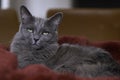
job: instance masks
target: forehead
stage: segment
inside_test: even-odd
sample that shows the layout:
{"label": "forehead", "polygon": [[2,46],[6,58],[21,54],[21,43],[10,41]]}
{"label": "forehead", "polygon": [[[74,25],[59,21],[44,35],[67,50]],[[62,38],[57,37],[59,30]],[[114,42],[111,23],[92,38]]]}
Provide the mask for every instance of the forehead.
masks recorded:
{"label": "forehead", "polygon": [[38,18],[34,18],[34,20],[33,24],[37,31],[45,29],[49,29],[48,24],[49,26],[48,21],[47,19]]}
{"label": "forehead", "polygon": [[40,18],[35,18],[34,21],[34,25],[40,27],[44,27],[47,21],[47,20]]}

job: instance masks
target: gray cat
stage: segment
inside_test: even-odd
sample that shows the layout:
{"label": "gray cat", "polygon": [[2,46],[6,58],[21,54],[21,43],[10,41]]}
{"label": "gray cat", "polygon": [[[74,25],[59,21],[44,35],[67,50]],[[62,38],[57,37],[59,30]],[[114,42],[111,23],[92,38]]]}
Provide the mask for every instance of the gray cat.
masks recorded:
{"label": "gray cat", "polygon": [[20,11],[21,19],[21,23],[19,29],[19,30],[14,37],[10,47],[10,51],[16,54],[18,59],[19,67],[22,68],[27,66],[31,64],[43,64],[47,66],[57,72],[64,73],[70,73],[75,74],[82,77],[88,77],[107,76],[120,76],[120,66],[112,57],[108,52],[103,50],[103,49],[98,48],[89,46],[82,46],[73,44],[75,45],[65,43],[61,45],[60,45],[57,43],[58,39],[58,31],[57,33],[59,23],[61,22],[62,17],[62,13],[57,13],[51,17],[46,19],[38,18],[35,17],[31,15],[31,14],[25,6],[21,6]]}

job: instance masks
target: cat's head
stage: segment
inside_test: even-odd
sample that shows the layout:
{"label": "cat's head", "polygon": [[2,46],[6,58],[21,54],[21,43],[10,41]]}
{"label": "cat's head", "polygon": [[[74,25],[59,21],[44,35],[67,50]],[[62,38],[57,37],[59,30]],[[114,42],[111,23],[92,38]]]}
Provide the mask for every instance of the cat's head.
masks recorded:
{"label": "cat's head", "polygon": [[61,12],[59,12],[55,14],[49,18],[45,19],[34,17],[30,12],[25,6],[21,6],[20,10],[21,22],[20,26],[19,31],[25,39],[27,39],[32,46],[36,48],[39,47],[39,48],[44,47],[57,42],[58,37],[58,33],[57,28],[58,30],[58,25],[60,24],[62,17],[63,16]]}

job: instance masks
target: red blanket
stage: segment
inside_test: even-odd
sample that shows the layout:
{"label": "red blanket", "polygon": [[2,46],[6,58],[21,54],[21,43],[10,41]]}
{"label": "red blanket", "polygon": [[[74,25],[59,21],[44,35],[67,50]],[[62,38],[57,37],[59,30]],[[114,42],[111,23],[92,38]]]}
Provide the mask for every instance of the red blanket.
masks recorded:
{"label": "red blanket", "polygon": [[[48,68],[44,66],[39,64],[33,65],[31,65],[23,69],[18,69],[17,66],[17,61],[16,56],[12,53],[9,52],[8,48],[2,45],[0,45],[0,80],[120,80],[120,78],[118,77],[105,77],[89,78],[81,78],[74,75],[68,74],[60,74],[56,73]],[[115,59],[119,62],[120,62],[120,41],[112,41],[96,42],[91,42],[87,39],[86,38],[78,37],[64,36],[59,39],[59,42],[60,44],[65,43],[77,44],[84,45],[90,45],[103,48],[104,49],[110,52],[114,58]]]}

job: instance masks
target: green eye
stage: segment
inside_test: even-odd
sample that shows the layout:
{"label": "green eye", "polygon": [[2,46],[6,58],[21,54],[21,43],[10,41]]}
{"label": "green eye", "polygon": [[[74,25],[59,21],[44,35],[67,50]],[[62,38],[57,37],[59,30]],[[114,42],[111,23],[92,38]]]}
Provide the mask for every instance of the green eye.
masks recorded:
{"label": "green eye", "polygon": [[33,29],[28,28],[27,31],[31,33],[33,33]]}

